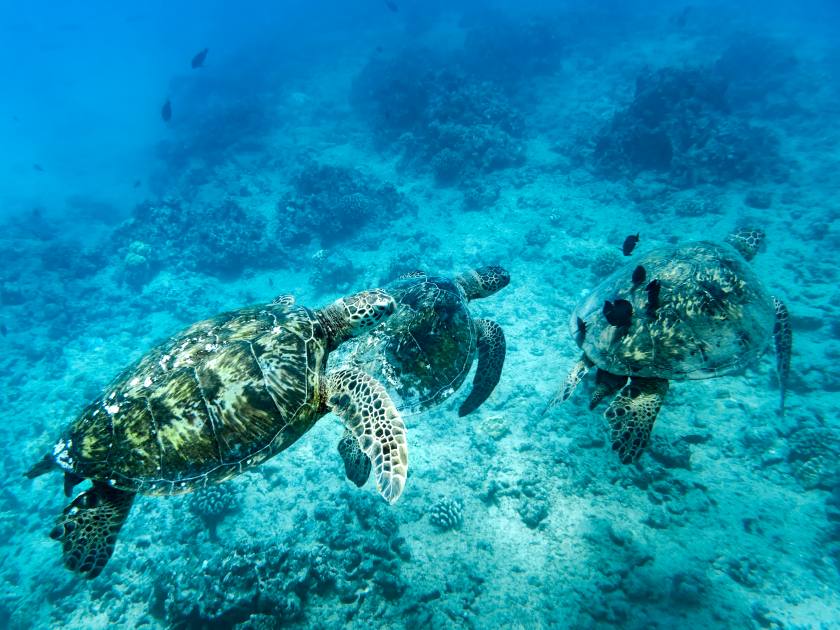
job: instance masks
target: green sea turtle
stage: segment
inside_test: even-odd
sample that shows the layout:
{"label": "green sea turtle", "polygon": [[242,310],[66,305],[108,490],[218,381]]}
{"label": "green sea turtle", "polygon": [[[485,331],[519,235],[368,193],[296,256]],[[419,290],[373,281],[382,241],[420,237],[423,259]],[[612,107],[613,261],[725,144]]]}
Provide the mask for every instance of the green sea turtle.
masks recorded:
{"label": "green sea turtle", "polygon": [[239,309],[199,322],[147,353],[139,362],[122,373],[66,428],[52,450],[26,474],[31,479],[54,468],[64,471],[65,494],[69,497],[74,486],[87,478],[93,484],[66,507],[49,536],[62,542],[64,565],[90,579],[99,574],[112,554],[116,538],[137,494],[166,495],[190,492],[231,478],[287,449],[330,410],[340,417],[362,452],[373,462],[378,491],[391,504],[401,495],[407,472],[407,449],[404,422],[384,388],[372,376],[352,367],[324,372],[328,356],[338,345],[375,327],[395,311],[394,299],[382,290],[372,290],[347,297],[317,311],[295,305],[291,296],[284,296],[267,305]]}
{"label": "green sea turtle", "polygon": [[[450,278],[429,275],[421,271],[405,274],[384,288],[397,302],[396,312],[380,327],[368,335],[352,340],[330,357],[330,365],[351,366],[371,374],[389,389],[397,406],[404,415],[421,411],[440,404],[455,393],[464,382],[476,357],[478,361],[471,391],[459,408],[459,416],[465,416],[479,407],[492,392],[499,380],[506,353],[505,337],[500,325],[490,320],[472,318],[468,306],[471,300],[491,295],[508,285],[510,278],[508,272],[499,266],[487,266]],[[367,479],[370,468],[366,458],[346,432],[339,445],[348,478],[361,487]]]}
{"label": "green sea turtle", "polygon": [[596,383],[589,405],[593,410],[603,398],[617,392],[604,414],[609,424],[611,444],[623,463],[634,463],[644,450],[670,381],[702,379],[732,374],[755,362],[764,352],[772,335],[775,340],[782,412],[790,360],[792,337],[787,309],[781,301],[771,297],[747,262],[752,259],[765,235],[761,230],[738,230],[722,244],[704,241],[657,249],[613,273],[580,302],[570,319],[570,330],[583,354],[548,408],[569,398],[579,382],[593,365],[597,368]]}

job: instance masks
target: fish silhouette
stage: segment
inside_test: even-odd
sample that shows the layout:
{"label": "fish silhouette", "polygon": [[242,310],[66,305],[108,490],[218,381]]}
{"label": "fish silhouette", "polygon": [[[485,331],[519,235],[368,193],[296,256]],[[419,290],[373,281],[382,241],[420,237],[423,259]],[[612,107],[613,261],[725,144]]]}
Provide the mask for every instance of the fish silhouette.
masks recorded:
{"label": "fish silhouette", "polygon": [[192,69],[202,68],[209,50],[208,48],[204,48],[203,50],[198,53],[192,58],[191,65]]}
{"label": "fish silhouette", "polygon": [[626,237],[623,243],[622,251],[625,256],[629,256],[632,252],[639,241],[639,235],[638,233],[635,235],[630,235]]}
{"label": "fish silhouette", "polygon": [[613,302],[605,301],[603,309],[603,313],[609,324],[616,327],[624,327],[629,326],[632,320],[633,309],[629,301],[622,299],[618,299]]}
{"label": "fish silhouette", "polygon": [[161,117],[165,122],[169,122],[172,116],[172,112],[171,103],[169,99],[167,99],[163,106],[161,110]]}
{"label": "fish silhouette", "polygon": [[646,270],[641,264],[634,269],[632,276],[632,280],[634,287],[641,285],[645,281],[646,277]]}
{"label": "fish silhouette", "polygon": [[399,8],[395,1],[393,0],[385,0],[385,4],[388,9],[392,12],[395,13],[399,12]]}

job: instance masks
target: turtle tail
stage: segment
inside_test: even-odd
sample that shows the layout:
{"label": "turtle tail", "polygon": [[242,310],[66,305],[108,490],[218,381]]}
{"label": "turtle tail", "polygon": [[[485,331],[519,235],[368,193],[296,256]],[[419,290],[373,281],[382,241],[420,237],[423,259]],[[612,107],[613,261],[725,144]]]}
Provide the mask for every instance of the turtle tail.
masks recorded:
{"label": "turtle tail", "polygon": [[23,475],[27,478],[33,479],[49,472],[57,467],[56,463],[52,455],[47,454]]}

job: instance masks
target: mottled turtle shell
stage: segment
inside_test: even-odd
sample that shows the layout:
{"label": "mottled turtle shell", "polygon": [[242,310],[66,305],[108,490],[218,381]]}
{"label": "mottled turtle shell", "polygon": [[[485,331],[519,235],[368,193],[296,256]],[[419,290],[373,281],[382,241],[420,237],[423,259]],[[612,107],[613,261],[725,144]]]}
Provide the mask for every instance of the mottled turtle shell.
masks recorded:
{"label": "mottled turtle shell", "polygon": [[[775,317],[772,300],[751,267],[737,250],[728,245],[702,241],[654,250],[616,271],[599,285],[578,305],[570,321],[571,332],[586,355],[596,366],[613,374],[671,379],[703,379],[735,372],[756,360],[765,350],[772,335]],[[633,311],[631,323],[626,329],[610,325],[603,314],[604,302],[618,299],[630,301]],[[661,284],[657,309],[650,311],[647,284],[657,279]],[[647,278],[636,287],[631,280],[637,264],[645,268]]]}
{"label": "mottled turtle shell", "polygon": [[234,311],[197,323],[149,352],[135,366],[125,371],[106,389],[104,395],[89,405],[63,436],[56,449],[59,465],[79,476],[103,481],[125,490],[155,495],[187,492],[227,479],[263,462],[292,444],[314,424],[319,406],[319,385],[327,350],[325,330],[313,311],[280,303]]}
{"label": "mottled turtle shell", "polygon": [[462,288],[452,279],[427,275],[421,272],[415,272],[388,285],[384,289],[397,301],[396,311],[381,325],[366,335],[349,340],[330,355],[329,366],[354,366],[371,375],[387,387],[397,406],[403,414],[422,411],[441,403],[459,389],[468,374],[476,354],[476,326],[468,310],[468,301]]}

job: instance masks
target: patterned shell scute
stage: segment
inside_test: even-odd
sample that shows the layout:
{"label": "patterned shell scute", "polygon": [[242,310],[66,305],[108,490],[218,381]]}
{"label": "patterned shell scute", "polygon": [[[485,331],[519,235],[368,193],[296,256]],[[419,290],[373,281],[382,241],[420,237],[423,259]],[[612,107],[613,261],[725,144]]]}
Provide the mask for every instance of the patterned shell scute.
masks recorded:
{"label": "patterned shell scute", "polygon": [[455,392],[466,378],[476,353],[476,329],[467,307],[468,303],[463,291],[453,280],[414,272],[410,277],[401,278],[385,287],[397,303],[396,312],[379,327],[368,334],[346,342],[330,356],[330,366],[352,365],[365,371],[387,387],[401,412],[406,413],[421,411],[440,403]]}
{"label": "patterned shell scute", "polygon": [[[675,379],[703,379],[735,372],[756,360],[764,351],[771,337],[774,323],[774,310],[771,298],[750,266],[736,250],[728,245],[708,242],[695,242],[676,247],[663,248],[651,252],[616,271],[599,285],[579,304],[570,321],[570,328],[587,356],[599,367],[614,374]],[[603,314],[604,301],[629,300],[633,309],[632,321],[625,331],[609,324]],[[647,284],[655,279],[661,283],[658,306],[654,311],[649,310]],[[635,288],[632,281],[633,271],[638,264],[646,269],[646,280]],[[585,334],[580,342],[578,317],[585,323]]]}
{"label": "patterned shell scute", "polygon": [[98,400],[88,406],[66,435],[74,470],[85,477],[110,481],[117,487],[152,494],[184,492],[232,477],[262,462],[290,445],[313,425],[318,406],[319,382],[326,350],[325,334],[320,323],[310,310],[276,304],[233,311],[196,324],[149,352],[137,365],[121,374]]}

